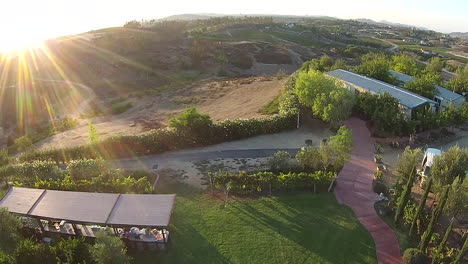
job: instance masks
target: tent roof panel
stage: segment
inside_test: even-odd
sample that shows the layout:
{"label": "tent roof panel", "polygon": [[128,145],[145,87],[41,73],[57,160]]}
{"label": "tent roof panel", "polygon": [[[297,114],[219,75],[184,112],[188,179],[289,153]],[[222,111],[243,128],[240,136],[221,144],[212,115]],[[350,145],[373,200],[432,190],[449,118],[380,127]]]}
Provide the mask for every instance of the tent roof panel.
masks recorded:
{"label": "tent roof panel", "polygon": [[117,200],[119,194],[101,193],[73,192],[65,191],[46,190],[46,192],[42,198],[32,210],[30,213],[31,216],[46,217],[56,219],[60,219],[80,222],[99,223],[105,223],[112,210],[113,206]]}
{"label": "tent roof panel", "polygon": [[33,206],[43,193],[46,190],[40,189],[32,189],[26,188],[12,187],[0,202],[0,208],[7,208],[9,212],[21,214],[27,214]]}
{"label": "tent roof panel", "polygon": [[24,188],[13,187],[0,202],[0,208],[6,208],[11,212],[38,218],[64,220],[71,222],[86,223],[90,223],[119,226],[147,226],[164,227],[168,226],[175,200],[175,194],[166,194],[162,195],[150,194],[127,194],[97,193],[62,191]]}
{"label": "tent roof panel", "polygon": [[[122,194],[116,204],[112,213],[109,218],[107,223],[111,225],[126,225],[149,226],[168,226],[169,224],[171,214],[175,199],[175,194],[158,195],[138,194]],[[138,216],[136,220],[134,216]]]}

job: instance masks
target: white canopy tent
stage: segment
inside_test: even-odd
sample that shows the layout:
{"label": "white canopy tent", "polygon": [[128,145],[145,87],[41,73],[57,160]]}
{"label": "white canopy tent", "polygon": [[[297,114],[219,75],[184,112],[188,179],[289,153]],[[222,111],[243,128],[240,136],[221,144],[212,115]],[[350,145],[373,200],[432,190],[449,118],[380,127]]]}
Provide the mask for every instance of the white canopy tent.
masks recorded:
{"label": "white canopy tent", "polygon": [[97,193],[62,191],[12,187],[0,202],[0,208],[6,208],[12,213],[26,216],[34,218],[63,220],[74,223],[82,223],[99,224],[109,226],[162,227],[168,227],[175,200],[175,194],[127,194]]}

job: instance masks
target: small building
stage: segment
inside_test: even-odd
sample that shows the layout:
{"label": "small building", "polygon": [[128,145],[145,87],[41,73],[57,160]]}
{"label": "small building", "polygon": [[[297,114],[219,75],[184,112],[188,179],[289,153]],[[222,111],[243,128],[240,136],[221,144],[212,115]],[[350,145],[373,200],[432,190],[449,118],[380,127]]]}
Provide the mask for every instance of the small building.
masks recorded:
{"label": "small building", "polygon": [[[459,107],[463,104],[465,103],[465,98],[461,95],[454,92],[438,85],[435,85],[436,91],[436,95],[432,99],[436,102],[437,102],[436,108],[438,109],[442,108],[446,108],[448,105],[453,104],[457,107]],[[390,74],[391,74],[398,79],[397,80],[401,82],[402,84],[406,84],[414,79],[412,76],[391,70],[390,69]]]}
{"label": "small building", "polygon": [[346,70],[338,69],[339,70],[334,70],[327,73],[328,75],[343,81],[348,89],[352,89],[357,92],[369,92],[375,94],[381,94],[388,93],[399,101],[400,106],[410,119],[414,110],[421,107],[430,106],[432,110],[437,103],[434,101],[401,88],[378,80],[354,73]]}

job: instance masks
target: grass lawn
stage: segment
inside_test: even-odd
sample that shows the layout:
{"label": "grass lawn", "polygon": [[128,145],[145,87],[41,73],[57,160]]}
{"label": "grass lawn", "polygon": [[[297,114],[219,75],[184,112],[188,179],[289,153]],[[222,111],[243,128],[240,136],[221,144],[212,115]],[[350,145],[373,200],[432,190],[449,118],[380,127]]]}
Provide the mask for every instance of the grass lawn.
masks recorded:
{"label": "grass lawn", "polygon": [[226,209],[222,209],[222,201],[207,194],[188,191],[178,194],[172,218],[170,249],[165,252],[155,252],[134,256],[134,263],[291,263],[376,263],[375,248],[374,243],[370,235],[357,220],[350,209],[337,203],[333,194],[329,193],[318,194],[304,193],[285,194],[270,198],[232,199]]}

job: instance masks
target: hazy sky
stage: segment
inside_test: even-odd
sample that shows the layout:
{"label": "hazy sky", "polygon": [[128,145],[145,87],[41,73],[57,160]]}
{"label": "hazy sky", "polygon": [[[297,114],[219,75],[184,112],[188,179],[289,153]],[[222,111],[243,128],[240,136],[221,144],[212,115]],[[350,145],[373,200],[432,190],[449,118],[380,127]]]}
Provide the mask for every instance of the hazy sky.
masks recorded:
{"label": "hazy sky", "polygon": [[387,0],[383,1],[377,0],[286,0],[237,0],[233,1],[211,0],[170,0],[166,1],[156,0],[3,0],[1,4],[0,27],[2,34],[0,49],[10,48],[17,45],[29,44],[30,42],[69,34],[73,34],[111,26],[120,26],[126,21],[134,19],[146,19],[159,18],[175,14],[190,13],[258,14],[307,15],[321,15],[334,16],[340,18],[369,18],[375,20],[384,20],[421,26],[443,32],[461,31],[468,32],[468,0]]}

